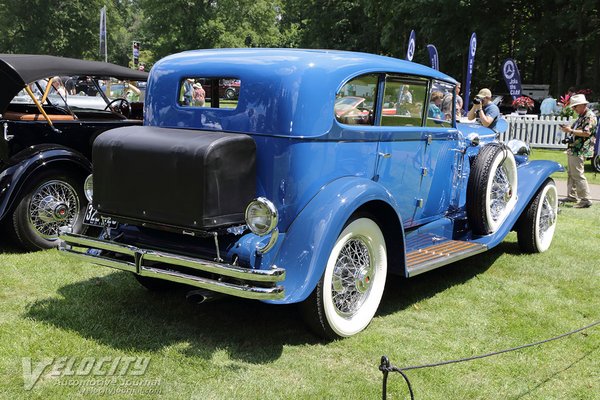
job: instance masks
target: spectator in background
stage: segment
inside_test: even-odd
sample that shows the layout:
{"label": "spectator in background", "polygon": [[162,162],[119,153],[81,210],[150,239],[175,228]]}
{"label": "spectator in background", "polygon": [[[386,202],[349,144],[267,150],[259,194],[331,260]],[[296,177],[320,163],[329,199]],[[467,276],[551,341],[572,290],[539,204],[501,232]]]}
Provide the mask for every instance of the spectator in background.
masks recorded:
{"label": "spectator in background", "polygon": [[557,104],[557,100],[552,97],[553,96],[547,96],[542,102],[540,106],[540,114],[543,115],[554,115],[561,111]]}
{"label": "spectator in background", "polygon": [[396,111],[397,115],[411,115],[410,107],[411,109],[413,102],[412,94],[409,90],[410,86],[408,85],[402,85],[401,89],[400,89],[398,97],[398,101],[396,104]]}
{"label": "spectator in background", "polygon": [[77,79],[77,77],[64,76],[60,78],[63,81],[66,92],[70,95],[74,95],[76,94],[76,90],[75,83]]}
{"label": "spectator in background", "polygon": [[[453,95],[450,91],[444,95],[441,108],[443,113],[446,120],[451,120],[452,114],[452,101]],[[458,82],[455,88],[455,111],[456,119],[458,120],[462,117],[462,113],[463,101],[459,94],[461,86]]]}
{"label": "spectator in background", "polygon": [[490,90],[483,87],[475,97],[472,107],[467,114],[467,118],[470,120],[477,119],[482,125],[494,130],[500,115],[500,111],[497,105],[493,104],[491,100],[492,94]]}
{"label": "spectator in background", "polygon": [[201,107],[205,105],[205,91],[200,83],[198,82],[193,85],[193,105],[195,106],[199,106]]}
{"label": "spectator in background", "polygon": [[66,95],[66,90],[60,77],[56,76],[52,78],[51,83],[53,89],[55,93],[59,94],[63,99]]}
{"label": "spectator in background", "polygon": [[463,104],[464,102],[462,98],[459,94],[461,89],[461,84],[462,83],[458,82],[455,89],[456,97],[455,96],[456,106],[456,118],[458,119],[462,117],[463,113]]}
{"label": "spectator in background", "polygon": [[439,91],[433,91],[431,94],[430,102],[428,110],[428,118],[431,118],[441,120],[445,120],[444,115],[441,110],[441,106],[443,99],[443,93]]}
{"label": "spectator in background", "polygon": [[447,92],[447,93],[443,95],[443,99],[441,105],[441,110],[444,116],[444,119],[448,121],[452,119],[452,111],[453,111],[452,107],[453,95],[451,92]]}
{"label": "spectator in background", "polygon": [[184,106],[188,106],[192,105],[193,99],[193,89],[194,81],[192,78],[188,78],[184,81],[182,90],[183,92],[183,104]]}
{"label": "spectator in background", "polygon": [[576,203],[573,208],[586,208],[592,205],[590,198],[590,192],[587,180],[584,174],[584,162],[586,158],[592,155],[595,141],[594,136],[597,130],[597,119],[595,115],[587,106],[588,102],[583,94],[575,94],[570,99],[569,106],[578,114],[578,118],[570,127],[566,125],[561,126],[562,131],[569,135],[572,140],[568,145],[567,153],[568,159],[568,170],[567,197],[561,199],[561,202],[571,202]]}

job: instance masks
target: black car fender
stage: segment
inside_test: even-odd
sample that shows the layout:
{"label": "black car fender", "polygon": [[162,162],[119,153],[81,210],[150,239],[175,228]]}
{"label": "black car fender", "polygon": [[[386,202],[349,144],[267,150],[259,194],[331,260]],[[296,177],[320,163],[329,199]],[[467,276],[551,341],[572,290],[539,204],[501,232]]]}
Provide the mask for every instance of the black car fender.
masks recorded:
{"label": "black car fender", "polygon": [[19,200],[29,187],[29,181],[41,172],[54,168],[58,168],[80,174],[84,177],[92,172],[92,166],[90,161],[80,153],[70,148],[64,146],[53,144],[42,144],[29,147],[16,154],[3,165],[1,166],[0,177],[0,222],[17,205]]}

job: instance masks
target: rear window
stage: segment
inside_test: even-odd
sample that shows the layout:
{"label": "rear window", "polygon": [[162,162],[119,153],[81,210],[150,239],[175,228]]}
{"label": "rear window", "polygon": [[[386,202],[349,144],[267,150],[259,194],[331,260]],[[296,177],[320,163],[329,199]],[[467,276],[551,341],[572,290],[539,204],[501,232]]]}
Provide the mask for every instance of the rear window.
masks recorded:
{"label": "rear window", "polygon": [[180,81],[178,100],[178,104],[183,107],[220,108],[227,108],[234,109],[237,107],[241,84],[241,80],[231,77],[212,78],[200,77],[186,77]]}
{"label": "rear window", "polygon": [[351,125],[373,125],[374,121],[374,114],[375,100],[377,97],[378,74],[370,74],[358,77],[351,80],[344,85],[336,95],[334,109],[336,119],[341,123]]}

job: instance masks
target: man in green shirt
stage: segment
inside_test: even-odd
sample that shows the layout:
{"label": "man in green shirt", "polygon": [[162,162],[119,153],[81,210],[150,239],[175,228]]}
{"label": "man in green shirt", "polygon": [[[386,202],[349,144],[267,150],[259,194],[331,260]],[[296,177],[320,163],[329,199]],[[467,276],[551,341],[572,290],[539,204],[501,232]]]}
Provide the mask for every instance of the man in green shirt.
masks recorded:
{"label": "man in green shirt", "polygon": [[595,115],[587,106],[588,102],[583,94],[576,94],[571,97],[569,105],[578,115],[578,119],[570,126],[564,125],[560,128],[572,139],[568,146],[567,154],[568,156],[568,168],[567,197],[560,200],[564,202],[576,202],[573,208],[586,208],[592,205],[588,183],[584,173],[584,163],[587,157],[592,156],[597,125],[597,119]]}

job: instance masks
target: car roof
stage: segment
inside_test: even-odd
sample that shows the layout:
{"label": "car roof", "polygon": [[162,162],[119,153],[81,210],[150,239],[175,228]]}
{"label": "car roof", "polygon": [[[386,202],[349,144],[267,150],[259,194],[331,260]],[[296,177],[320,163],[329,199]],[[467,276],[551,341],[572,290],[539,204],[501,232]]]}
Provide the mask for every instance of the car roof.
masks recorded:
{"label": "car roof", "polygon": [[[375,73],[388,73],[438,79],[456,84],[453,78],[434,69],[415,63],[390,57],[365,53],[333,50],[240,48],[236,49],[213,49],[188,51],[165,57],[154,65],[149,77],[148,88],[146,123],[152,125],[206,129],[217,126],[235,131],[239,121],[248,121],[254,123],[240,128],[240,132],[298,136],[316,136],[329,132],[332,123],[335,95],[348,80],[364,74]],[[183,109],[177,105],[177,89],[184,77],[205,78],[236,78],[241,80],[241,92],[236,111],[221,111],[207,108]],[[243,115],[252,115],[251,121]]]}
{"label": "car roof", "polygon": [[148,73],[109,63],[45,55],[23,54],[0,54],[0,84],[3,89],[0,94],[0,111],[4,110],[12,98],[27,84],[40,79],[60,75],[82,75],[100,77],[113,77],[121,79],[142,80],[147,80]]}
{"label": "car roof", "polygon": [[191,61],[200,61],[204,63],[232,63],[248,69],[263,69],[267,66],[271,68],[284,67],[293,64],[295,69],[304,69],[325,68],[326,72],[332,74],[338,72],[355,75],[351,72],[360,73],[382,71],[424,76],[440,79],[452,82],[456,82],[453,78],[441,72],[423,65],[395,58],[367,53],[337,50],[254,48],[236,48],[234,49],[210,49],[186,51],[163,58],[160,62],[163,65],[176,65],[180,66]]}

